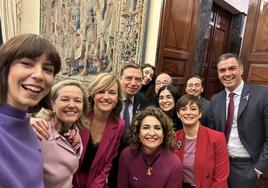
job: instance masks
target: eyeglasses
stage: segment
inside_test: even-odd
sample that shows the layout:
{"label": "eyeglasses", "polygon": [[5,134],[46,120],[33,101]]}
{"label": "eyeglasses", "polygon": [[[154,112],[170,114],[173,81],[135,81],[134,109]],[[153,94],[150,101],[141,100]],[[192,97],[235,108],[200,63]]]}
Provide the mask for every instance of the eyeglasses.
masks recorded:
{"label": "eyeglasses", "polygon": [[158,85],[166,86],[164,85],[169,85],[169,82],[167,81],[162,81],[164,82],[158,81],[154,83],[156,84],[154,85],[160,86]]}

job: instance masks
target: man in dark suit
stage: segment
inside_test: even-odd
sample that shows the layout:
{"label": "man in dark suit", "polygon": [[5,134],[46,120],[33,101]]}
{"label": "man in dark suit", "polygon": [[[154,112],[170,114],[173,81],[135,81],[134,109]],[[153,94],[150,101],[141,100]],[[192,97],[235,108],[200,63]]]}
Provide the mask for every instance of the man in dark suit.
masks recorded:
{"label": "man in dark suit", "polygon": [[[119,158],[120,154],[124,148],[128,146],[128,128],[131,121],[135,114],[144,109],[148,104],[148,102],[145,97],[141,94],[139,92],[142,86],[143,74],[142,69],[138,64],[130,63],[129,64],[125,64],[122,68],[120,74],[120,81],[122,89],[123,95],[123,99],[124,103],[123,108],[121,115],[125,121],[125,132],[122,139],[121,138],[121,143],[119,149],[118,156],[114,159],[113,164],[113,166],[110,173],[109,182],[109,188],[116,188],[117,186],[117,180],[118,168]],[[127,113],[127,117],[125,116]]]}
{"label": "man in dark suit", "polygon": [[[144,96],[139,93],[140,90],[142,86],[143,74],[141,67],[137,64],[131,63],[127,64],[125,64],[122,68],[120,74],[120,81],[122,89],[123,95],[124,106],[121,114],[125,121],[126,125],[125,127],[128,128],[128,123],[129,125],[134,115],[143,109],[148,105],[148,102]],[[126,109],[126,100],[130,100],[130,102],[128,105],[129,119],[125,119],[127,118],[123,116]]]}
{"label": "man in dark suit", "polygon": [[209,109],[209,127],[220,131],[225,132],[228,146],[228,150],[230,158],[230,174],[228,183],[230,188],[235,188],[239,187],[248,188],[252,188],[257,187],[257,181],[268,168],[268,89],[254,85],[245,83],[242,79],[243,67],[239,58],[236,54],[227,53],[222,55],[218,58],[217,64],[218,76],[225,89],[211,98]]}
{"label": "man in dark suit", "polygon": [[193,75],[187,79],[185,89],[186,93],[199,97],[200,101],[202,114],[200,120],[201,124],[205,126],[207,126],[208,122],[208,116],[207,112],[209,107],[210,101],[203,97],[201,95],[204,90],[203,82],[202,78],[197,75]]}

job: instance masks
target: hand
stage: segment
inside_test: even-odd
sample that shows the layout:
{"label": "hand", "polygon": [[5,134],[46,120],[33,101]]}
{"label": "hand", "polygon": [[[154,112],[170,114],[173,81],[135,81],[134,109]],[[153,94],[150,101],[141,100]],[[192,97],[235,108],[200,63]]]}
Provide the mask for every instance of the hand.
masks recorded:
{"label": "hand", "polygon": [[44,140],[48,140],[50,136],[48,132],[48,125],[47,121],[43,120],[45,119],[37,118],[30,118],[30,123],[39,140],[41,141]]}

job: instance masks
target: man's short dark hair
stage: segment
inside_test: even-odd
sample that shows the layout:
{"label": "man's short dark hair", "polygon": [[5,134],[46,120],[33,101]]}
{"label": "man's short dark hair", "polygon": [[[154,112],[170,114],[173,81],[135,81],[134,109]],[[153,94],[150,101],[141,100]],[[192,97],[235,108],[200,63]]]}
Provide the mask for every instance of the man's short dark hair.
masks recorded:
{"label": "man's short dark hair", "polygon": [[233,53],[226,53],[221,55],[220,55],[217,60],[216,63],[218,66],[218,63],[224,60],[231,58],[235,58],[240,66],[242,63],[241,64],[241,60],[237,54]]}
{"label": "man's short dark hair", "polygon": [[123,75],[124,71],[125,70],[129,68],[132,68],[141,70],[141,72],[143,72],[141,66],[139,64],[133,63],[129,63],[125,64],[121,69],[120,74],[121,77]]}

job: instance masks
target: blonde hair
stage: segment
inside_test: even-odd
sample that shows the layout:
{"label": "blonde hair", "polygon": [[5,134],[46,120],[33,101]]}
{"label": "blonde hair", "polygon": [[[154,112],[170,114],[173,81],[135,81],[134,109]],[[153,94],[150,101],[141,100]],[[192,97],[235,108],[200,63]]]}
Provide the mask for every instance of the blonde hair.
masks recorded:
{"label": "blonde hair", "polygon": [[117,76],[107,72],[103,72],[96,75],[90,84],[88,89],[89,95],[89,111],[93,111],[94,105],[94,101],[93,99],[95,94],[101,91],[105,90],[109,88],[114,84],[117,83],[118,87],[118,101],[116,105],[109,116],[113,119],[117,119],[120,117],[120,113],[123,107],[123,102],[122,91],[121,87],[120,82]]}
{"label": "blonde hair", "polygon": [[[63,88],[67,86],[75,86],[79,88],[82,91],[83,95],[83,110],[82,114],[78,120],[77,121],[80,128],[88,127],[87,121],[86,118],[87,115],[89,110],[89,105],[86,92],[85,91],[81,84],[77,81],[73,80],[65,80],[59,82],[52,87],[51,94],[51,103],[56,101],[55,100],[57,99],[59,91]],[[52,119],[55,115],[52,109],[43,109],[45,108],[41,109],[35,117],[39,117],[44,119],[48,121]]]}

